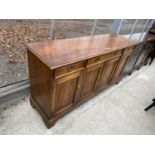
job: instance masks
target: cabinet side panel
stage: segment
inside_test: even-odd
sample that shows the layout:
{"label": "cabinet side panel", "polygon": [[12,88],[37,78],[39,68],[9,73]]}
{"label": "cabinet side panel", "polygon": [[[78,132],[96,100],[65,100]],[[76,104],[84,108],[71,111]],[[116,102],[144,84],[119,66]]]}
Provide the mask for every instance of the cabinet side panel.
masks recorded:
{"label": "cabinet side panel", "polygon": [[30,80],[30,84],[31,96],[34,101],[38,104],[47,117],[51,117],[51,112],[50,107],[51,103],[50,92],[50,69],[41,61],[32,53],[29,50],[27,51],[28,55],[29,72]]}

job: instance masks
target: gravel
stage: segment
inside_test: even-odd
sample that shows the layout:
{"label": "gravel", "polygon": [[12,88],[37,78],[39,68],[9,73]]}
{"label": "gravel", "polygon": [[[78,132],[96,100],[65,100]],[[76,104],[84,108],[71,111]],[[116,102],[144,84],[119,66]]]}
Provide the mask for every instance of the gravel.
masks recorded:
{"label": "gravel", "polygon": [[1,20],[0,23],[0,87],[14,83],[24,80],[28,78],[27,55],[25,44],[29,42],[41,41],[47,39],[45,40],[50,39],[50,20]]}

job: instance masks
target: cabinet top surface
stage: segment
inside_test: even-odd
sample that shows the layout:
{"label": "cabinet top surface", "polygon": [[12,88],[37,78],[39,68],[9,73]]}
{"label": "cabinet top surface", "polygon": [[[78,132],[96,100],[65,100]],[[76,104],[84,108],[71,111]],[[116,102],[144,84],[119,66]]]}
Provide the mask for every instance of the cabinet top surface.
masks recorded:
{"label": "cabinet top surface", "polygon": [[110,52],[122,49],[128,47],[133,46],[137,44],[137,42],[129,40],[122,36],[118,35],[97,35],[95,36],[83,37],[79,38],[63,39],[61,40],[47,41],[40,42],[30,43],[26,45],[28,49],[46,64],[52,69],[53,69],[66,65],[90,58],[96,56]]}

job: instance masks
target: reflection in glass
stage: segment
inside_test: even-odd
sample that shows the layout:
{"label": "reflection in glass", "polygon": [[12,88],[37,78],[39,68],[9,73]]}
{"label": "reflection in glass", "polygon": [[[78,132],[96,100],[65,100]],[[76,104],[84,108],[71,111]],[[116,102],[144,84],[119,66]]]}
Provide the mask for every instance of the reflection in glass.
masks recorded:
{"label": "reflection in glass", "polygon": [[95,30],[95,34],[94,32],[95,35],[104,34],[110,34],[112,32],[112,28],[114,21],[114,19],[98,19],[97,22]]}
{"label": "reflection in glass", "polygon": [[55,20],[55,28],[54,39],[61,39],[70,38],[86,36],[91,35],[92,31],[92,28],[94,23],[94,19],[59,19]]}
{"label": "reflection in glass", "polygon": [[119,32],[119,34],[123,35],[130,34],[131,31],[134,24],[136,20],[134,19],[124,19],[122,23],[121,28]]}
{"label": "reflection in glass", "polygon": [[26,51],[25,44],[30,42],[41,41],[45,39],[50,39],[50,32],[51,20],[0,20],[0,71],[0,87],[14,83],[24,80],[28,78],[27,57],[27,53]]}

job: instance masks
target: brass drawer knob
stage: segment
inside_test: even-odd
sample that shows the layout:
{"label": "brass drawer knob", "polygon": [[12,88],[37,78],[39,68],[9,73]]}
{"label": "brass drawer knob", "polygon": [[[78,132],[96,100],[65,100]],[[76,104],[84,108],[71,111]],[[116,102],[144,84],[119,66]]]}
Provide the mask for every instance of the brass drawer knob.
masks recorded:
{"label": "brass drawer knob", "polygon": [[71,66],[73,65],[67,67],[67,71],[69,72],[75,69],[75,66]]}
{"label": "brass drawer knob", "polygon": [[100,57],[96,57],[98,58],[95,58],[95,61],[96,63],[100,61]]}

